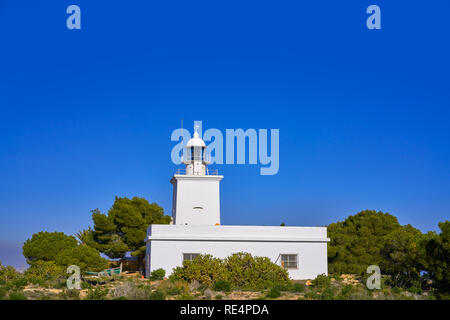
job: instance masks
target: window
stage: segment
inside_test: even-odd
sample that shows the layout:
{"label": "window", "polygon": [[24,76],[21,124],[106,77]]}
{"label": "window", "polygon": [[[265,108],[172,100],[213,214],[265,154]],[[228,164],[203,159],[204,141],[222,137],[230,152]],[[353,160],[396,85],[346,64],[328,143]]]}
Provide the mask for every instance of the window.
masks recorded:
{"label": "window", "polygon": [[200,254],[198,253],[184,253],[183,256],[183,261],[189,260],[190,261],[192,260]]}
{"label": "window", "polygon": [[298,263],[297,254],[281,254],[281,265],[282,267],[290,269],[291,268],[298,268]]}

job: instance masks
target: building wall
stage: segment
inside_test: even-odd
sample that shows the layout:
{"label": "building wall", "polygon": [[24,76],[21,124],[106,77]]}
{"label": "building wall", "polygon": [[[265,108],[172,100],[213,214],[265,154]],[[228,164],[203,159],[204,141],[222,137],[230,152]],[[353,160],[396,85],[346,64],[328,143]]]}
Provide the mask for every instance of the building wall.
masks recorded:
{"label": "building wall", "polygon": [[313,242],[302,243],[292,242],[288,243],[284,242],[249,242],[227,241],[178,241],[156,240],[151,242],[150,246],[151,258],[151,267],[150,271],[160,268],[166,269],[166,275],[170,275],[174,267],[182,265],[183,257],[183,253],[194,253],[209,254],[219,258],[224,258],[236,252],[246,252],[250,253],[254,256],[265,256],[269,258],[274,262],[280,265],[280,254],[298,254],[298,269],[288,269],[290,278],[295,279],[313,279],[320,274],[327,274],[327,243]]}
{"label": "building wall", "polygon": [[248,252],[255,256],[266,256],[276,263],[281,264],[280,254],[298,254],[298,269],[288,269],[289,274],[292,279],[313,279],[320,274],[327,274],[327,247],[326,228],[318,227],[280,227],[258,226],[194,226],[172,225],[151,225],[147,232],[148,239],[147,244],[147,250],[149,263],[145,274],[149,275],[150,271],[160,268],[166,269],[166,274],[170,275],[174,267],[182,265],[183,253],[194,253],[209,254],[219,258],[224,258],[236,252]]}

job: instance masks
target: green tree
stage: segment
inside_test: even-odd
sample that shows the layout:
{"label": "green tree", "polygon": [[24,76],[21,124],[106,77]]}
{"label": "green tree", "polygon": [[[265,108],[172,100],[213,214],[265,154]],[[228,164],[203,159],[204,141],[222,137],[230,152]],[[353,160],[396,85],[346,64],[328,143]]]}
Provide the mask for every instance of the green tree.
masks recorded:
{"label": "green tree", "polygon": [[333,223],[328,226],[328,234],[330,238],[328,249],[329,272],[332,274],[353,273],[361,274],[365,272],[368,266],[374,264],[379,265],[383,259],[380,252],[384,245],[385,237],[391,232],[400,228],[397,218],[389,214],[378,211],[365,210],[347,218],[342,222]]}
{"label": "green tree", "polygon": [[77,265],[80,269],[82,273],[85,271],[100,271],[106,269],[108,266],[108,260],[102,258],[97,250],[93,248],[83,245],[79,245],[73,248],[69,248],[62,251],[56,255],[55,260],[56,263],[61,266],[67,267],[71,265]]}
{"label": "green tree", "polygon": [[446,221],[439,223],[439,227],[441,230],[441,234],[430,237],[430,238],[426,245],[426,257],[427,263],[425,268],[430,277],[433,281],[433,284],[442,296],[448,296],[450,293],[450,222]]}
{"label": "green tree", "polygon": [[90,246],[95,246],[93,238],[94,234],[93,230],[89,227],[87,228],[89,229],[84,229],[76,233],[75,235],[78,240],[80,244]]}
{"label": "green tree", "polygon": [[123,258],[128,251],[133,256],[137,256],[140,266],[142,266],[142,261],[145,254],[145,238],[147,228],[152,224],[168,224],[172,219],[168,216],[164,215],[163,209],[155,203],[150,203],[144,198],[133,197],[132,199],[116,197],[113,205],[107,215],[100,213],[99,209],[92,210],[92,215],[94,226],[93,240],[97,249],[111,258]]}
{"label": "green tree", "polygon": [[18,279],[22,276],[21,275],[14,267],[10,266],[3,266],[0,260],[0,285],[9,283]]}
{"label": "green tree", "polygon": [[395,285],[401,287],[420,286],[421,273],[424,269],[425,257],[425,247],[426,235],[424,235],[417,229],[409,225],[401,227],[390,233],[385,237],[383,246],[380,252],[383,259],[380,266],[383,273],[391,275]]}
{"label": "green tree", "polygon": [[54,261],[57,254],[63,250],[73,248],[77,246],[77,240],[72,236],[68,236],[61,232],[40,232],[36,234],[33,234],[32,238],[26,241],[23,246],[23,254],[26,259],[28,264],[33,265],[35,262],[40,260],[45,261]]}
{"label": "green tree", "polygon": [[48,281],[54,281],[59,279],[66,278],[67,276],[64,269],[53,261],[48,261],[38,260],[33,263],[25,272],[25,276],[28,281],[34,283],[44,283]]}

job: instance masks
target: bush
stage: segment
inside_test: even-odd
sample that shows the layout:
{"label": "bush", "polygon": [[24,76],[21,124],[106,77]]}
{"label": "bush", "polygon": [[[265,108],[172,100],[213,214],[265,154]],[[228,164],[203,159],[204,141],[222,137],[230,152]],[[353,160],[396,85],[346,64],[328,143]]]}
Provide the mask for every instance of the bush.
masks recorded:
{"label": "bush", "polygon": [[191,261],[183,261],[183,267],[175,267],[170,279],[181,279],[190,282],[197,280],[202,286],[211,287],[215,283],[222,280],[229,282],[231,287],[250,288],[257,288],[273,286],[274,284],[289,283],[289,279],[287,271],[283,268],[270,261],[270,259],[265,257],[253,257],[251,254],[239,252],[232,255],[223,260],[214,258],[210,255],[200,255]]}
{"label": "bush", "polygon": [[164,292],[168,295],[181,295],[188,294],[189,292],[189,287],[188,283],[182,280],[178,280],[170,281],[164,280],[166,281],[161,281],[157,289]]}
{"label": "bush", "polygon": [[106,300],[107,295],[109,291],[109,289],[105,289],[97,288],[97,287],[93,289],[89,289],[88,292],[86,299],[89,300]]}
{"label": "bush", "polygon": [[338,298],[340,300],[344,300],[349,299],[351,294],[353,290],[353,286],[351,285],[347,285],[342,288]]}
{"label": "bush", "polygon": [[9,300],[27,300],[27,298],[23,293],[17,292],[11,292],[9,295]]}
{"label": "bush", "polygon": [[331,287],[327,287],[321,294],[320,299],[323,300],[333,300],[334,298],[334,291]]}
{"label": "bush", "polygon": [[317,293],[313,291],[311,291],[307,292],[304,296],[305,299],[311,300],[315,299],[319,299],[320,297]]}
{"label": "bush", "polygon": [[200,284],[207,286],[212,286],[214,282],[219,280],[223,280],[226,275],[222,261],[220,259],[212,257],[211,255],[199,255],[191,261],[183,261],[183,266],[174,268],[170,278],[177,280],[184,280],[190,283],[196,279]]}
{"label": "bush", "polygon": [[108,267],[108,260],[101,257],[99,252],[95,249],[84,245],[79,245],[72,248],[68,248],[58,253],[55,258],[55,262],[59,265],[66,267],[71,265],[75,265],[79,267],[82,273],[85,271],[102,271]]}
{"label": "bush", "polygon": [[64,289],[59,295],[61,299],[68,300],[79,300],[80,298],[80,291],[75,289]]}
{"label": "bush", "polygon": [[269,290],[269,291],[266,295],[267,298],[277,298],[281,296],[281,293],[278,287],[274,287]]}
{"label": "bush", "polygon": [[279,289],[281,291],[292,291],[293,289],[293,285],[291,281],[289,279],[289,281],[278,283],[277,283],[272,287],[275,287]]}
{"label": "bush", "polygon": [[320,274],[322,275],[318,275],[312,282],[313,286],[316,287],[320,289],[324,289],[329,287],[331,282],[331,281],[328,276],[324,275],[326,274]]}
{"label": "bush", "polygon": [[215,291],[230,292],[231,290],[231,283],[226,280],[220,280],[215,282],[213,287]]}
{"label": "bush", "polygon": [[276,264],[266,257],[254,257],[248,253],[239,252],[227,257],[223,262],[226,274],[229,281],[234,287],[260,287],[265,284],[269,283],[273,284],[280,283],[285,283],[289,282],[289,278],[287,270]]}
{"label": "bush", "polygon": [[17,279],[12,282],[12,284],[16,289],[20,289],[26,286],[28,282],[21,274],[21,278]]}
{"label": "bush", "polygon": [[124,298],[128,300],[146,300],[150,299],[152,292],[150,285],[143,285],[137,286],[133,281],[128,281],[123,284],[115,288],[113,295],[116,298]]}
{"label": "bush", "polygon": [[192,295],[188,294],[182,294],[184,295],[180,295],[178,298],[178,300],[192,300],[195,298]]}
{"label": "bush", "polygon": [[156,280],[163,280],[166,273],[166,271],[164,269],[160,268],[151,272],[149,279],[153,281]]}
{"label": "bush", "polygon": [[161,290],[157,290],[153,292],[150,296],[150,300],[165,300],[166,298],[166,294]]}
{"label": "bush", "polygon": [[27,260],[27,263],[31,265],[35,262],[40,260],[45,261],[54,261],[57,254],[66,249],[73,248],[77,246],[77,240],[72,236],[68,236],[61,232],[40,232],[36,234],[33,234],[32,238],[26,241],[23,246],[23,254]]}
{"label": "bush", "polygon": [[300,283],[297,283],[293,284],[291,291],[294,292],[296,292],[300,293],[305,291],[306,287],[304,284]]}
{"label": "bush", "polygon": [[6,297],[7,293],[7,289],[3,287],[0,287],[0,300]]}
{"label": "bush", "polygon": [[45,261],[39,260],[41,261],[36,261],[26,270],[25,275],[25,279],[29,282],[35,284],[39,284],[41,285],[47,282],[54,282],[59,279],[65,279],[66,276],[62,267],[58,266],[55,262],[51,261]]}
{"label": "bush", "polygon": [[422,288],[414,286],[410,287],[407,290],[412,293],[417,294],[421,294],[423,292]]}
{"label": "bush", "polygon": [[23,286],[21,282],[23,278],[22,274],[17,271],[14,267],[10,266],[3,266],[0,261],[0,285],[4,285],[8,288],[17,287]]}
{"label": "bush", "polygon": [[401,289],[398,287],[392,287],[391,291],[393,291],[391,292],[395,294],[399,294],[401,293]]}

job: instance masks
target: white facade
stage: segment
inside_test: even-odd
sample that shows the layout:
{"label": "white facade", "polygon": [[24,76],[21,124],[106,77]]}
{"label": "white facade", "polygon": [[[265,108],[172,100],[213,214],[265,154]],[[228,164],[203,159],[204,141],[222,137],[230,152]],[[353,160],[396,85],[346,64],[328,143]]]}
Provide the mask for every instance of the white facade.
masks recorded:
{"label": "white facade", "polygon": [[[151,271],[162,268],[166,271],[166,275],[170,275],[175,267],[182,265],[183,259],[187,256],[198,254],[210,254],[218,258],[224,258],[234,253],[241,252],[247,252],[255,256],[264,256],[270,258],[273,262],[286,267],[292,279],[312,279],[321,274],[327,274],[327,227],[291,227],[259,226],[220,226],[220,195],[219,184],[223,177],[208,171],[205,153],[206,146],[196,131],[194,136],[187,144],[188,157],[183,161],[186,166],[185,174],[175,174],[171,181],[173,185],[173,204],[172,215],[174,225],[151,225],[147,231],[146,244],[146,277]],[[293,258],[295,263],[289,262]]]}
{"label": "white facade", "polygon": [[327,246],[326,227],[283,227],[261,226],[214,226],[192,225],[151,225],[147,231],[147,254],[146,261],[147,275],[152,270],[163,268],[169,276],[173,268],[182,264],[184,254],[210,254],[219,258],[224,258],[236,252],[247,252],[255,256],[267,256],[274,262],[281,265],[281,255],[297,255],[298,264],[296,268],[287,268],[291,279],[313,279],[320,274],[327,274]]}
{"label": "white facade", "polygon": [[173,187],[173,206],[172,213],[173,223],[177,225],[213,225],[220,224],[220,197],[219,184],[224,176],[212,175],[197,176],[195,175],[180,175],[176,174],[171,180]]}

